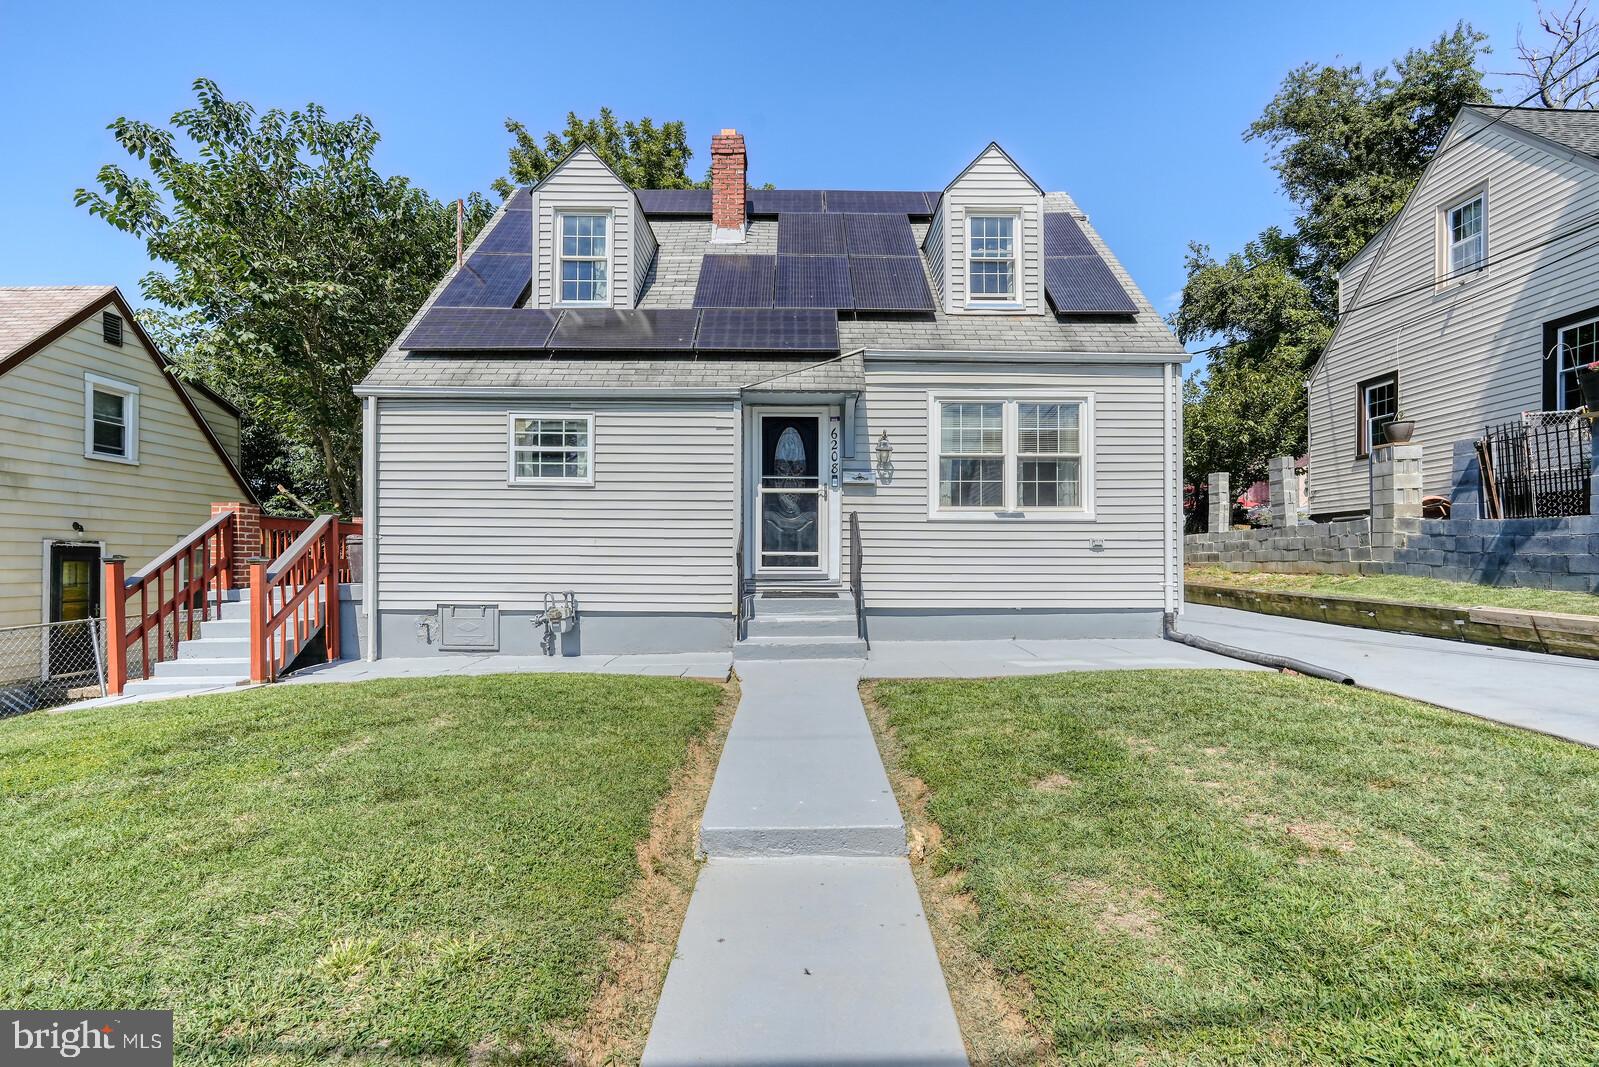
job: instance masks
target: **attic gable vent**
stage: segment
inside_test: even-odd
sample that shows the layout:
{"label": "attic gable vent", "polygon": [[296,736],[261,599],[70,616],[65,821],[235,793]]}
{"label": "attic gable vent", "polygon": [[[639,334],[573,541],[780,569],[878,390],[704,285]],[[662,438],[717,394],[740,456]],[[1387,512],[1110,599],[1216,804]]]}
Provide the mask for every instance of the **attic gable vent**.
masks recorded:
{"label": "attic gable vent", "polygon": [[102,314],[103,338],[105,342],[119,347],[123,345],[123,321],[120,315],[109,311]]}

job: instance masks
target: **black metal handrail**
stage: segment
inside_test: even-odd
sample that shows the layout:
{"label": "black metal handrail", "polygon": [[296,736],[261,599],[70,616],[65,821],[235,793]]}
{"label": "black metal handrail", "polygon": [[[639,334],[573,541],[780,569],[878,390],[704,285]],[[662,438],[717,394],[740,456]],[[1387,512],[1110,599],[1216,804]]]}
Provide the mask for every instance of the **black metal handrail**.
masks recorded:
{"label": "black metal handrail", "polygon": [[869,652],[870,645],[864,600],[862,576],[863,554],[858,513],[852,511],[849,516],[850,554],[850,585],[855,604],[858,637],[864,641]]}
{"label": "black metal handrail", "polygon": [[736,640],[743,641],[747,635],[748,620],[753,614],[753,583],[745,576],[743,543],[744,533],[742,523],[739,529],[735,552],[735,586]]}

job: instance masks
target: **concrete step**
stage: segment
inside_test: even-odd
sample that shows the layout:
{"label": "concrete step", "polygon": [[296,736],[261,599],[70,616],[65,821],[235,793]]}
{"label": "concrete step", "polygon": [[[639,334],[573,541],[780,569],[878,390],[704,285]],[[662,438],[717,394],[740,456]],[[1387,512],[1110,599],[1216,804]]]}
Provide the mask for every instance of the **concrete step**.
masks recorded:
{"label": "concrete step", "polygon": [[909,865],[904,859],[813,859],[712,861],[702,869],[675,950],[642,1059],[644,1067],[678,1067],[691,1064],[967,1065],[962,1039]]}
{"label": "concrete step", "polygon": [[770,591],[762,591],[753,598],[753,617],[793,616],[801,615],[842,616],[854,617],[855,607],[853,596],[847,592],[833,592],[827,595],[812,595],[792,596],[778,595]]}
{"label": "concrete step", "polygon": [[864,659],[867,654],[866,643],[852,632],[847,636],[785,637],[781,636],[751,636],[734,646],[734,661],[841,659]]}
{"label": "concrete step", "polygon": [[151,676],[153,680],[166,680],[180,678],[231,681],[243,680],[249,678],[249,661],[247,656],[239,657],[200,659],[177,658],[152,665]]}
{"label": "concrete step", "polygon": [[200,639],[183,641],[178,644],[177,657],[178,661],[220,659],[248,659],[250,644],[247,629],[243,638],[208,635],[203,625]]}
{"label": "concrete step", "polygon": [[747,621],[748,635],[752,637],[795,638],[836,637],[852,637],[857,635],[857,621],[853,614],[843,615],[783,615],[767,616],[759,615]]}
{"label": "concrete step", "polygon": [[248,619],[230,619],[222,620],[214,618],[201,623],[201,635],[203,640],[218,639],[236,639],[241,638],[247,641],[250,634],[250,623]]}
{"label": "concrete step", "polygon": [[903,856],[907,849],[903,820],[885,773],[858,694],[860,664],[846,661],[822,663],[746,662],[738,667],[742,696],[701,822],[700,848],[711,857],[814,856]]}

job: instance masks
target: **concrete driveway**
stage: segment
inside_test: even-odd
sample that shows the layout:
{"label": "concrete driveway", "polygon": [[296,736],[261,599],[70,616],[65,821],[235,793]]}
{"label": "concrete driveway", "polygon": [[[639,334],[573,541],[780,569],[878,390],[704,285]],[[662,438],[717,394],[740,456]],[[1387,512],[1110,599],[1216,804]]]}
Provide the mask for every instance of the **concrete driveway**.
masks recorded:
{"label": "concrete driveway", "polygon": [[1599,746],[1599,662],[1298,620],[1226,608],[1189,604],[1177,625],[1182,631],[1245,648],[1293,657],[1350,674],[1359,685],[1429,702],[1489,719],[1544,732],[1592,746]]}

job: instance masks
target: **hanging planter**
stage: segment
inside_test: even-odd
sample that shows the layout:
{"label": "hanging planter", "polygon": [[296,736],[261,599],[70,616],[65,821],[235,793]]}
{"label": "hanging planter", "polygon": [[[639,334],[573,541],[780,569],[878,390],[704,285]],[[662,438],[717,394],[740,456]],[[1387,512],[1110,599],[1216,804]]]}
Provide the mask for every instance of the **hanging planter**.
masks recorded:
{"label": "hanging planter", "polygon": [[1599,362],[1594,362],[1579,366],[1575,369],[1584,404],[1589,411],[1599,412]]}
{"label": "hanging planter", "polygon": [[1399,445],[1408,444],[1411,440],[1415,426],[1415,420],[1404,418],[1402,414],[1398,418],[1383,425],[1384,440],[1389,444]]}

